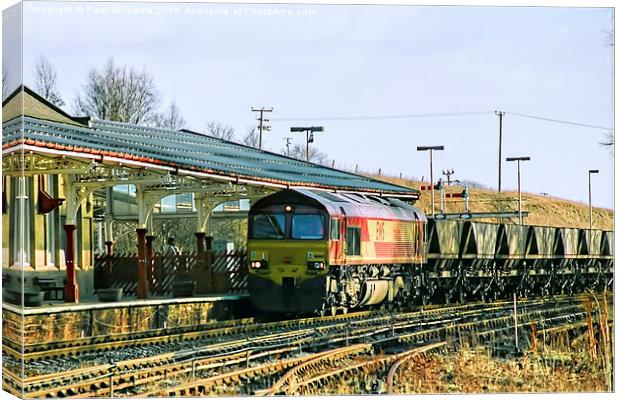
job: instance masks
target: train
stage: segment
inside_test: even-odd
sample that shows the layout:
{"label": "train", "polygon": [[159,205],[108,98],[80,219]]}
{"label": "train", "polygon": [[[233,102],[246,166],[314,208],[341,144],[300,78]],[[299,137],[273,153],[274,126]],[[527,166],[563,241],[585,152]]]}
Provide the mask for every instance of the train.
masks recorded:
{"label": "train", "polygon": [[260,199],[251,206],[248,215],[248,289],[252,305],[260,311],[293,314],[319,313],[328,314],[345,313],[352,309],[385,305],[404,306],[434,302],[463,302],[474,299],[482,300],[503,298],[513,293],[521,297],[581,292],[587,289],[598,290],[611,287],[613,280],[613,232],[599,229],[564,228],[428,218],[420,209],[407,202],[394,198],[354,193],[331,192],[312,189],[286,189]]}

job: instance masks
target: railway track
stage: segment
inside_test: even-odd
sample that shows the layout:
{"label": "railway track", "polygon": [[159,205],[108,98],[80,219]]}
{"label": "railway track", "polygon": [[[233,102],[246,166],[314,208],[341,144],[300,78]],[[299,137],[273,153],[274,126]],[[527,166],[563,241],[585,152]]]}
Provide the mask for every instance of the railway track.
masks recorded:
{"label": "railway track", "polygon": [[[478,312],[479,307],[488,307],[488,305],[472,304],[469,305],[407,313],[395,318],[373,316],[369,313],[352,314],[345,317],[330,317],[322,318],[311,328],[303,328],[309,322],[304,319],[280,325],[287,328],[292,325],[302,328],[286,332],[275,333],[211,344],[149,357],[115,363],[105,363],[96,367],[87,367],[67,372],[56,372],[34,377],[27,377],[24,382],[24,387],[40,396],[48,395],[59,396],[75,396],[88,390],[109,391],[111,387],[117,389],[146,383],[170,376],[182,374],[190,370],[201,371],[240,363],[244,360],[252,360],[263,354],[270,355],[281,351],[273,350],[287,345],[294,346],[291,350],[304,346],[316,347],[328,341],[336,342],[347,339],[346,335],[342,339],[338,332],[350,331],[351,340],[361,334],[366,334],[387,323],[389,318],[396,329],[405,324],[419,323],[420,318],[428,318],[436,314]],[[9,371],[3,382],[12,385],[19,385],[20,379]],[[56,357],[56,363],[62,365],[62,359]],[[110,374],[115,377],[111,381],[107,379]],[[268,327],[272,327],[273,323],[263,324]],[[58,354],[54,348],[54,355]],[[135,373],[134,371],[148,371]],[[366,319],[360,320],[365,315]]]}
{"label": "railway track", "polygon": [[[510,302],[499,302],[488,304],[471,304],[398,314],[393,316],[360,313],[344,316],[297,320],[282,323],[279,332],[256,335],[241,339],[231,339],[159,355],[25,378],[23,387],[28,397],[71,397],[144,395],[180,395],[229,394],[227,390],[239,387],[242,393],[274,394],[279,393],[292,394],[291,389],[305,394],[315,393],[318,383],[332,382],[332,376],[353,376],[355,371],[382,368],[400,359],[394,355],[378,357],[371,354],[396,348],[429,348],[423,351],[434,351],[447,345],[433,347],[440,342],[450,344],[463,335],[488,335],[505,330],[512,320]],[[557,306],[551,307],[541,300],[520,301],[519,326],[526,327],[536,321],[548,328],[570,322],[577,323],[584,313],[578,300],[558,299]],[[20,377],[4,368],[3,386],[18,394],[22,387]],[[340,368],[333,367],[329,372],[317,367],[326,362],[334,363],[339,360],[345,364]],[[321,370],[320,378],[314,375],[305,379],[299,372]],[[367,359],[355,362],[363,353]],[[261,324],[270,328],[277,323]],[[326,353],[315,353],[326,348]],[[286,371],[291,372],[285,380]],[[62,361],[57,355],[54,360]]]}

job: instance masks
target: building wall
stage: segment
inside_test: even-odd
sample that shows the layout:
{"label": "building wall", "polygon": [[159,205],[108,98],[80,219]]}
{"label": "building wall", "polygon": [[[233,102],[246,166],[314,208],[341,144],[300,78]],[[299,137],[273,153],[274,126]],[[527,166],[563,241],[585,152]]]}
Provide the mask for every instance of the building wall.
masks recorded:
{"label": "building wall", "polygon": [[[63,225],[66,219],[66,206],[63,205],[47,214],[39,214],[37,210],[38,203],[39,178],[27,177],[27,199],[28,205],[25,209],[27,243],[29,263],[20,266],[16,243],[19,231],[17,214],[19,210],[17,195],[18,191],[15,178],[7,178],[5,187],[8,204],[8,213],[2,215],[3,221],[2,237],[3,255],[2,265],[3,275],[7,274],[12,276],[8,283],[16,289],[21,287],[21,278],[23,273],[25,279],[24,284],[25,290],[39,290],[33,281],[36,276],[54,277],[59,284],[63,284],[66,269],[64,248],[66,241]],[[92,194],[80,207],[78,214],[76,236],[76,267],[81,298],[93,295],[93,238],[92,203]],[[65,198],[62,176],[46,175],[42,177],[45,191],[53,197]]]}

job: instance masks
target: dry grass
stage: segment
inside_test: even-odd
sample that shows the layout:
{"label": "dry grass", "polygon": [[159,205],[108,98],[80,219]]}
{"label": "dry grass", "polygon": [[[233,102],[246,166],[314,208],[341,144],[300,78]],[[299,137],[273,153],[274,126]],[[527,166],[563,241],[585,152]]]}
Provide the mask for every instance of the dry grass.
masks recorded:
{"label": "dry grass", "polygon": [[483,348],[472,351],[462,350],[458,353],[445,356],[420,357],[400,374],[397,393],[512,393],[519,392],[523,393],[576,392],[599,392],[607,390],[606,378],[604,372],[594,366],[587,355],[576,353],[551,352],[544,361],[539,355],[531,354],[519,359],[506,361],[493,358]]}
{"label": "dry grass", "polygon": [[613,317],[612,301],[606,295],[599,299],[593,296],[582,304],[586,313],[587,328],[584,333],[570,336],[566,330],[553,336],[542,336],[533,328],[529,351],[523,356],[512,359],[501,359],[493,357],[488,348],[463,346],[458,352],[441,355],[422,355],[408,363],[398,375],[396,393],[509,393],[592,392],[613,392],[613,332],[611,324]]}
{"label": "dry grass", "polygon": [[[525,219],[525,223],[536,225],[584,228],[589,227],[589,210],[587,204],[580,203],[549,196],[538,195],[524,192],[522,196],[524,211],[529,211],[529,216]],[[486,189],[469,188],[469,209],[473,212],[517,211],[518,193],[508,191],[500,193]],[[613,229],[613,210],[601,208],[593,208],[593,224],[594,228]],[[367,175],[373,178],[408,187],[419,189],[421,185],[426,185],[430,183],[376,175]],[[464,207],[462,199],[446,199],[446,212],[462,212]],[[416,203],[425,213],[430,213],[430,192],[423,192],[420,200]],[[460,192],[463,187],[455,185],[447,189],[445,193]],[[436,192],[436,210],[440,209],[439,204],[438,192]],[[495,219],[489,219],[488,222],[499,222]],[[518,221],[514,218],[513,223]]]}

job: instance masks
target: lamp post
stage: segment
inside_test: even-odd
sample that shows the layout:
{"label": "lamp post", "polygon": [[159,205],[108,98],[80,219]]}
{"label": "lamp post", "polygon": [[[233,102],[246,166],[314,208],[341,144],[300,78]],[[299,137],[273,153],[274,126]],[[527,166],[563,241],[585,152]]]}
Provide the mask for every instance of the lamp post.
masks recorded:
{"label": "lamp post", "polygon": [[315,132],[323,132],[324,130],[325,129],[321,126],[317,127],[312,126],[314,127],[291,127],[290,130],[292,132],[306,132],[306,161],[308,162],[310,161],[309,152],[309,143],[313,142],[313,137],[312,133]]}
{"label": "lamp post", "polygon": [[433,218],[435,217],[434,204],[434,192],[433,169],[433,150],[438,150],[436,151],[444,150],[444,146],[418,146],[416,151],[429,151],[430,155],[430,169],[431,191],[431,213]]}
{"label": "lamp post", "polygon": [[531,157],[510,157],[506,158],[507,163],[508,162],[513,161],[517,161],[518,173],[518,204],[519,224],[523,226],[522,210],[522,206],[521,185],[520,162],[523,161],[529,161]]}
{"label": "lamp post", "polygon": [[589,208],[589,225],[590,231],[593,227],[593,213],[592,206],[591,185],[591,175],[594,174],[598,174],[600,170],[596,169],[598,170],[589,170],[588,173],[588,188]]}

